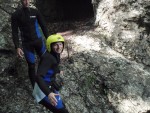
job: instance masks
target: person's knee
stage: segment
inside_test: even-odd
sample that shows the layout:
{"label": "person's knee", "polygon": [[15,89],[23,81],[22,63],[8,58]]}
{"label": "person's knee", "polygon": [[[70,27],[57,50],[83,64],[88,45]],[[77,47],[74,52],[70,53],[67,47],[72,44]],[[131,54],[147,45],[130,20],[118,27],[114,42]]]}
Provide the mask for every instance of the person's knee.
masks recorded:
{"label": "person's knee", "polygon": [[57,109],[57,108],[53,106],[49,103],[46,101],[45,100],[45,99],[42,100],[38,103],[41,104],[54,113],[69,113],[65,106],[65,104],[63,108]]}
{"label": "person's knee", "polygon": [[66,107],[62,108],[57,111],[60,113],[69,113],[67,109],[66,108]]}

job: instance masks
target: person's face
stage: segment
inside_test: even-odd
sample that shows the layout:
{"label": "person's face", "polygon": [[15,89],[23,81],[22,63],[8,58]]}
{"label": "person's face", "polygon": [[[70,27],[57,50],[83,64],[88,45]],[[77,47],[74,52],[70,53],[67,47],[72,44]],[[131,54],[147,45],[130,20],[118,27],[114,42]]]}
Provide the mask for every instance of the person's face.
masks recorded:
{"label": "person's face", "polygon": [[57,53],[61,53],[63,49],[63,43],[61,42],[57,42],[53,44],[52,45],[52,50]]}
{"label": "person's face", "polygon": [[31,0],[21,0],[23,7],[29,7],[30,1]]}

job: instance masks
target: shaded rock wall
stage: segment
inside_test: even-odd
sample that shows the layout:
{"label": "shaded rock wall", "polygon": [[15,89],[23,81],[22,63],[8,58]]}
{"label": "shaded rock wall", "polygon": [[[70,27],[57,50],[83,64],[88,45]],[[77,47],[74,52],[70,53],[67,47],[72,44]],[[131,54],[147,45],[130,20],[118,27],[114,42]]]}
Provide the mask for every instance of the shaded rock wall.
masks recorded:
{"label": "shaded rock wall", "polygon": [[[72,38],[75,37],[77,38],[71,42],[76,45],[73,45],[73,53],[71,58],[74,60],[73,64],[66,64],[67,75],[71,75],[68,79],[68,83],[70,79],[74,84],[72,88],[70,83],[66,88],[72,99],[80,95],[82,99],[74,101],[74,103],[79,103],[77,104],[72,103],[72,107],[80,104],[80,102],[84,103],[87,111],[94,112],[98,111],[98,113],[123,113],[127,112],[129,113],[146,112],[149,108],[149,85],[148,80],[149,82],[149,71],[145,70],[144,65],[133,61],[129,60],[121,54],[115,51],[106,44],[100,39],[95,37],[98,35],[89,31],[82,34],[72,36]],[[86,112],[84,110],[82,107],[82,112]],[[72,92],[76,92],[73,95]],[[70,86],[70,89],[67,88]]]}
{"label": "shaded rock wall", "polygon": [[117,51],[122,54],[126,56],[127,58],[131,60],[135,60],[140,63],[145,64],[143,65],[149,66],[149,18],[149,1],[147,0],[142,1],[144,0],[127,1],[129,0],[123,1],[111,0],[108,0],[104,1],[100,1],[98,6],[96,20],[95,24],[98,24],[101,30],[100,32],[104,35],[105,35],[104,40],[112,47]]}

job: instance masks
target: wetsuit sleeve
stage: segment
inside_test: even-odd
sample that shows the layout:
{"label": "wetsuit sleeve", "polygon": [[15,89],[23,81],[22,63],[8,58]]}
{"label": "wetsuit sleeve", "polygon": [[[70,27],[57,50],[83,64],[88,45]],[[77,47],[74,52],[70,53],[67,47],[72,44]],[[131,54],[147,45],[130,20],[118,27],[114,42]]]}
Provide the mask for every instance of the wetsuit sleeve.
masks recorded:
{"label": "wetsuit sleeve", "polygon": [[18,33],[19,27],[17,18],[17,14],[15,13],[13,13],[11,17],[11,24],[12,32],[12,36],[13,42],[15,46],[15,48],[18,48],[19,46],[19,38]]}
{"label": "wetsuit sleeve", "polygon": [[36,81],[41,89],[47,96],[52,92],[49,88],[48,86],[43,79],[43,77],[51,67],[53,65],[53,61],[51,57],[50,59],[47,55],[45,58],[45,56],[42,58],[37,71]]}
{"label": "wetsuit sleeve", "polygon": [[37,11],[37,18],[40,26],[46,39],[47,39],[49,35],[47,27],[43,17],[39,11]]}

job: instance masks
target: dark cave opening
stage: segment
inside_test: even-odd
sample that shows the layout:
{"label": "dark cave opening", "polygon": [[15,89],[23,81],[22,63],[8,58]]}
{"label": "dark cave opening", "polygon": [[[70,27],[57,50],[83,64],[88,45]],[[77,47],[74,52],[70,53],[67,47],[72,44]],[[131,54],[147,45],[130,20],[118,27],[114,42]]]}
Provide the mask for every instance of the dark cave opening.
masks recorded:
{"label": "dark cave opening", "polygon": [[58,15],[59,15],[58,18],[58,20],[79,20],[87,18],[92,18],[94,15],[93,8],[93,4],[92,6],[91,0],[57,0],[57,2],[58,6],[56,7]]}
{"label": "dark cave opening", "polygon": [[48,22],[52,22],[65,21],[74,21],[83,20],[87,18],[91,18],[94,17],[93,6],[91,2],[91,0],[37,0],[36,3],[37,1],[37,6],[38,8],[42,13]]}

